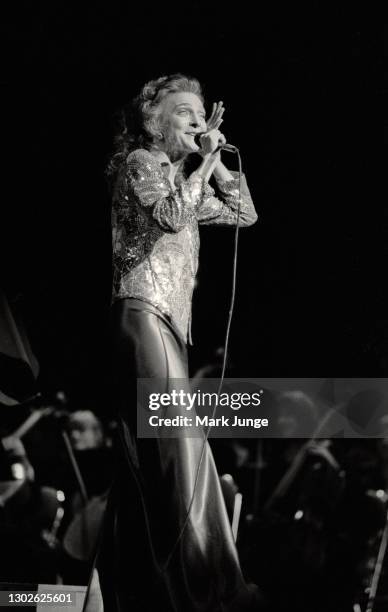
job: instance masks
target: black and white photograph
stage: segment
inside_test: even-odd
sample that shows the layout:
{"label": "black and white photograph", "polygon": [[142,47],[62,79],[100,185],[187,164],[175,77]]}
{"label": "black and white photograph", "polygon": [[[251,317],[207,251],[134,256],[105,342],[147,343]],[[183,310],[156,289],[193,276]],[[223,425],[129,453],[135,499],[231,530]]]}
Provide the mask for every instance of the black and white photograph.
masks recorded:
{"label": "black and white photograph", "polygon": [[382,79],[386,25],[377,22],[370,30],[360,8],[339,3],[282,4],[243,2],[76,2],[44,1],[12,4],[3,23],[2,123],[4,171],[1,213],[0,324],[0,608],[84,612],[386,612],[388,601],[388,305],[384,280],[388,263],[388,214],[377,176],[383,164]]}

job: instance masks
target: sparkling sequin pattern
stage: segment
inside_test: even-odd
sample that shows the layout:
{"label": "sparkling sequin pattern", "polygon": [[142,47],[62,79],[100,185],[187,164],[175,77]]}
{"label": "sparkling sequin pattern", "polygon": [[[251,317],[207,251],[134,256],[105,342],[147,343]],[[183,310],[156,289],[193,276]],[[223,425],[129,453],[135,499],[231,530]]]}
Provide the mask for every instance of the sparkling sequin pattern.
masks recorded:
{"label": "sparkling sequin pattern", "polygon": [[[131,152],[118,177],[113,196],[112,215],[113,259],[113,290],[112,301],[125,297],[132,297],[145,300],[157,307],[172,320],[184,339],[190,336],[191,304],[195,277],[198,266],[199,240],[198,224],[234,225],[236,221],[239,191],[237,179],[217,184],[220,198],[214,197],[214,190],[202,180],[192,175],[188,180],[182,179],[174,190],[163,172],[161,164],[149,151],[139,149]],[[257,218],[244,176],[241,187],[241,200],[240,222],[241,226],[251,225]]]}

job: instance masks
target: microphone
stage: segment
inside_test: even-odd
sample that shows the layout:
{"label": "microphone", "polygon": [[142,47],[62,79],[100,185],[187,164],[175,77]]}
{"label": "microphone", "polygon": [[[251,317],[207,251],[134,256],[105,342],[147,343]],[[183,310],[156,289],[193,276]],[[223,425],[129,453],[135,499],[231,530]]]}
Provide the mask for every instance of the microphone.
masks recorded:
{"label": "microphone", "polygon": [[[224,144],[219,144],[219,145],[215,151],[216,152],[223,150],[232,153],[237,153],[238,149],[234,146],[230,144],[226,143]],[[207,132],[202,132],[204,133],[199,133],[195,135],[194,140],[198,147],[201,147],[200,138],[202,135],[206,133]]]}
{"label": "microphone", "polygon": [[228,143],[224,143],[226,144],[221,145],[217,148],[217,152],[219,150],[223,150],[227,151],[231,153],[237,153],[238,148]]}

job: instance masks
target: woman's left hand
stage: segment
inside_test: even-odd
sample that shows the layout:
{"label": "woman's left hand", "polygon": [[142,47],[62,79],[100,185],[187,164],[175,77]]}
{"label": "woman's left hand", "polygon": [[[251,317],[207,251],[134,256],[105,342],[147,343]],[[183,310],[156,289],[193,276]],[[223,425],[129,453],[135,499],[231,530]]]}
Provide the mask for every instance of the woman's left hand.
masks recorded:
{"label": "woman's left hand", "polygon": [[223,121],[222,116],[225,110],[223,106],[223,102],[221,101],[217,103],[213,103],[212,113],[207,121],[207,132],[208,132],[214,129],[218,129]]}
{"label": "woman's left hand", "polygon": [[222,101],[215,103],[213,103],[212,111],[210,116],[206,123],[206,132],[202,133],[200,137],[201,149],[197,152],[203,156],[210,153],[214,153],[219,145],[227,141],[218,129],[223,121],[222,116],[225,110]]}

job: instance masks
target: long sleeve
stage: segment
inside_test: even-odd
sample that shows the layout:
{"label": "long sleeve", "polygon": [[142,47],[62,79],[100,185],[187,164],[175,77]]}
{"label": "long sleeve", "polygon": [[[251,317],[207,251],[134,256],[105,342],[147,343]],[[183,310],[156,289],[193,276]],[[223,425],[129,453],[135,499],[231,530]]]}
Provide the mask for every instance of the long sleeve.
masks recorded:
{"label": "long sleeve", "polygon": [[167,232],[179,232],[190,222],[195,214],[195,207],[198,203],[201,191],[198,183],[190,181],[184,181],[174,190],[165,176],[159,163],[151,154],[144,150],[137,150],[128,156],[127,167],[128,188],[132,190],[138,205],[148,211],[160,228]]}
{"label": "long sleeve", "polygon": [[[233,180],[221,182],[217,182],[220,198],[216,197],[213,189],[208,185],[204,185],[202,198],[197,208],[196,213],[197,219],[200,224],[212,224],[228,226],[236,224],[238,208],[239,190],[239,181],[237,172],[232,172]],[[244,174],[241,176],[241,196],[240,223],[241,227],[246,227],[255,223],[258,219]]]}

